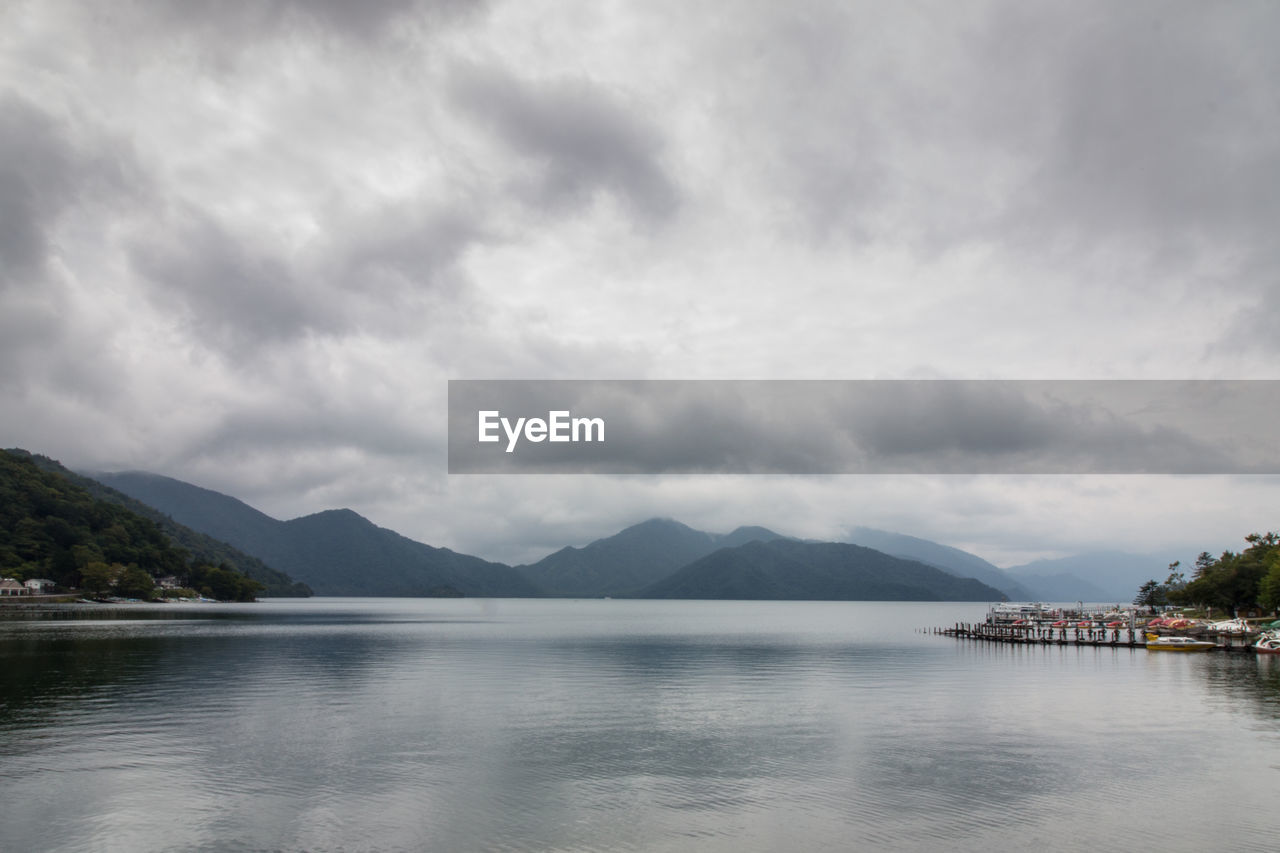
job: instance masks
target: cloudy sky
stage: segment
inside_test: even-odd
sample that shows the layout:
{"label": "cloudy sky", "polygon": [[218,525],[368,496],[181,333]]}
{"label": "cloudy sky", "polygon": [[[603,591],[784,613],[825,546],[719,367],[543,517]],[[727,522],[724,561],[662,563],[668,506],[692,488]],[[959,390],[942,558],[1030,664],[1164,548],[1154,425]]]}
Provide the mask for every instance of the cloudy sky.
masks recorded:
{"label": "cloudy sky", "polygon": [[1280,379],[1280,6],[1272,2],[746,2],[690,3],[251,0],[90,3],[8,0],[0,13],[0,443],[47,454],[79,469],[148,469],[232,494],[281,519],[344,505],[414,538],[495,559],[524,561],[658,514],[714,531],[757,522],[794,535],[833,537],[855,524],[893,529],[967,548],[1001,565],[1091,547],[1221,549],[1280,523],[1280,478],[1260,476],[447,476],[447,379]]}

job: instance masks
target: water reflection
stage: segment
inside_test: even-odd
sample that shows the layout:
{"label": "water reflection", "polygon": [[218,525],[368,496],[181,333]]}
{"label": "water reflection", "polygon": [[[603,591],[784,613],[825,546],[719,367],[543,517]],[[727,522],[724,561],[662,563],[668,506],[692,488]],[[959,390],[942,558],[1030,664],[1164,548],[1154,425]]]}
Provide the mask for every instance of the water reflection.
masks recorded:
{"label": "water reflection", "polygon": [[[1244,656],[1154,656],[1143,651],[982,646],[912,633],[915,627],[961,620],[948,606],[651,602],[359,602],[335,604],[312,601],[183,620],[0,626],[0,797],[11,809],[0,829],[0,849],[172,849],[727,850],[873,846],[879,849],[1024,849],[1028,840],[1076,836],[1087,814],[1089,833],[1105,840],[1177,825],[1182,842],[1209,846],[1222,837],[1262,843],[1275,775],[1280,667]],[[1195,769],[1197,784],[1168,791],[1153,783],[1170,761]],[[59,803],[58,822],[38,818],[49,802]]]}

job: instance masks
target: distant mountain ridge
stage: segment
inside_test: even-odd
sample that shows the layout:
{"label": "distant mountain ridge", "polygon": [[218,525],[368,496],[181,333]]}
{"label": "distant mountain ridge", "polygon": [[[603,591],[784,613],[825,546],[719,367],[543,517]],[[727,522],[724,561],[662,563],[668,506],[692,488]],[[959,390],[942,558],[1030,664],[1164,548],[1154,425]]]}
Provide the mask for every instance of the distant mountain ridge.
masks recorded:
{"label": "distant mountain ridge", "polygon": [[349,509],[331,510],[287,521],[279,521],[234,498],[178,480],[140,471],[94,475],[100,481],[169,515],[178,522],[225,541],[306,583],[319,596],[454,596],[517,597],[538,595],[541,591],[509,566],[420,543],[378,526]]}
{"label": "distant mountain ridge", "polygon": [[779,539],[766,542],[755,541],[737,547],[721,549],[694,562],[639,593],[643,598],[715,599],[931,601],[1003,601],[1004,593],[973,578],[961,578],[920,562],[901,559],[870,548],[845,543],[813,542]]}
{"label": "distant mountain ridge", "polygon": [[783,537],[763,527],[740,527],[728,534],[714,534],[694,529],[674,520],[654,518],[629,527],[612,536],[594,541],[580,548],[566,547],[533,564],[518,566],[518,570],[550,595],[565,596],[593,596],[630,594],[658,581],[685,565],[718,549],[737,546],[753,541],[768,541]]}
{"label": "distant mountain ridge", "polygon": [[1110,550],[1088,552],[1055,559],[1045,559],[1007,568],[1003,570],[1036,590],[1047,586],[1060,594],[1040,596],[1048,600],[1071,601],[1130,602],[1143,582],[1154,579],[1163,582],[1168,575],[1168,564],[1181,559],[1181,569],[1190,577],[1192,568],[1189,556],[1169,552],[1144,554]]}
{"label": "distant mountain ridge", "polygon": [[853,527],[848,530],[845,537],[846,542],[871,548],[898,557],[922,562],[959,577],[972,577],[1005,593],[1011,600],[1033,601],[1044,597],[1008,573],[980,557],[960,549],[912,536],[866,527]]}
{"label": "distant mountain ridge", "polygon": [[[1127,578],[1098,583],[1075,572],[1107,575],[1108,566],[1085,562],[1044,562],[1002,570],[973,554],[924,539],[865,527],[849,528],[846,543],[801,542],[763,527],[744,526],[724,535],[700,531],[669,518],[650,519],[580,547],[565,547],[531,564],[513,567],[421,543],[377,526],[351,510],[330,510],[286,521],[277,520],[232,497],[164,476],[140,472],[93,475],[100,483],[150,507],[171,521],[226,542],[266,565],[283,570],[321,595],[607,596],[668,595],[672,589],[663,583],[694,563],[716,555],[722,570],[735,560],[762,585],[757,594],[767,597],[778,582],[777,564],[817,559],[818,550],[806,554],[738,550],[752,543],[842,544],[864,547],[908,563],[922,564],[957,579],[974,579],[984,587],[967,593],[986,597],[991,589],[1012,600],[1122,600],[1131,596]],[[845,586],[848,578],[831,574],[827,556],[803,570]],[[805,580],[803,595],[827,596]],[[747,594],[741,578],[733,586],[735,596]],[[712,596],[715,585],[703,580],[704,592]],[[1143,566],[1144,579],[1157,574]],[[765,572],[762,561],[777,565]]]}

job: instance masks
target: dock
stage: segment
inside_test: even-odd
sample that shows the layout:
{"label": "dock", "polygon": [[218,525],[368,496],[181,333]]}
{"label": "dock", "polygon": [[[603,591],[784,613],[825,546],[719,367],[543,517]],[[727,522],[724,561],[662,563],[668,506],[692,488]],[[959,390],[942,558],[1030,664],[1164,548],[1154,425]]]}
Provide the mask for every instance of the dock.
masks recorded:
{"label": "dock", "polygon": [[[983,623],[956,623],[953,627],[929,629],[929,633],[964,640],[1022,645],[1131,648],[1146,648],[1145,630],[1139,627],[1125,628],[1082,628],[1074,626],[1054,627],[1047,625],[1019,625]],[[1252,641],[1256,639],[1247,635],[1223,633],[1219,634],[1208,633],[1198,638],[1214,642],[1216,651],[1253,653]]]}

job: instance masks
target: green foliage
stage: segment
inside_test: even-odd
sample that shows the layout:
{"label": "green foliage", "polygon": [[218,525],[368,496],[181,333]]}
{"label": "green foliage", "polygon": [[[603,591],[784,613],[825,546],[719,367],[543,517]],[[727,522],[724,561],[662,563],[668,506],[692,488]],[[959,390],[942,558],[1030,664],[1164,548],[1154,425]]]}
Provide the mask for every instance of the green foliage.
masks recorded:
{"label": "green foliage", "polygon": [[111,565],[104,562],[96,561],[85,566],[81,573],[80,585],[86,592],[96,596],[105,596],[111,591],[122,568],[119,564]]}
{"label": "green foliage", "polygon": [[1271,581],[1272,574],[1280,560],[1280,535],[1270,532],[1264,534],[1251,534],[1245,538],[1250,547],[1238,554],[1227,551],[1214,561],[1205,552],[1197,559],[1195,577],[1179,589],[1170,589],[1168,596],[1170,603],[1220,608],[1230,612],[1244,606],[1258,604],[1272,609],[1280,603],[1280,573]]}
{"label": "green foliage", "polygon": [[225,563],[216,568],[198,563],[190,565],[187,551],[175,546],[156,523],[120,505],[93,497],[86,488],[54,470],[49,470],[24,451],[0,451],[0,572],[25,578],[46,577],[63,587],[80,588],[97,597],[112,594],[140,598],[151,598],[157,577],[171,574],[188,577],[190,585],[207,587],[215,598],[240,601],[252,600],[262,586]]}
{"label": "green foliage", "polygon": [[1267,572],[1259,583],[1259,590],[1258,603],[1263,607],[1273,611],[1280,608],[1280,548],[1271,552],[1266,559],[1265,564],[1267,568]]}
{"label": "green foliage", "polygon": [[236,572],[227,564],[220,567],[201,565],[193,567],[188,574],[188,584],[206,596],[226,601],[253,601],[263,585]]}
{"label": "green foliage", "polygon": [[31,460],[42,469],[59,475],[89,492],[94,498],[122,507],[153,522],[176,547],[187,553],[185,557],[162,570],[156,572],[157,576],[185,574],[187,561],[214,566],[229,565],[235,570],[259,582],[265,595],[283,597],[306,597],[312,595],[312,591],[306,584],[294,581],[290,576],[267,565],[261,560],[223,542],[178,523],[166,514],[98,481],[72,472],[55,461],[42,456],[32,455]]}
{"label": "green foliage", "polygon": [[123,571],[116,582],[116,591],[118,595],[129,598],[151,599],[155,588],[155,583],[152,576],[138,566],[130,566]]}

